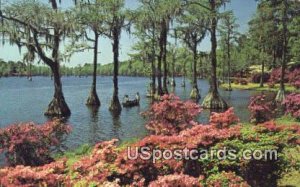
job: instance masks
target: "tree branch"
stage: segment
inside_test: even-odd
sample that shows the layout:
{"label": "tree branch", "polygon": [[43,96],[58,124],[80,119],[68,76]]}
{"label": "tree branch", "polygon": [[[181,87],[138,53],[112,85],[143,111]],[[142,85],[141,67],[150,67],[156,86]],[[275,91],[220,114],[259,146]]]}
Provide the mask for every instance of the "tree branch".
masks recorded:
{"label": "tree branch", "polygon": [[40,57],[44,62],[45,63],[49,66],[51,67],[53,65],[53,61],[45,55],[45,54],[38,40],[38,36],[36,32],[34,30],[33,32],[33,38],[35,42],[36,46],[37,52]]}
{"label": "tree branch", "polygon": [[185,3],[187,3],[182,6],[189,6],[195,4],[193,5],[197,5],[207,10],[212,11],[212,9],[196,1],[192,1],[184,0]]}

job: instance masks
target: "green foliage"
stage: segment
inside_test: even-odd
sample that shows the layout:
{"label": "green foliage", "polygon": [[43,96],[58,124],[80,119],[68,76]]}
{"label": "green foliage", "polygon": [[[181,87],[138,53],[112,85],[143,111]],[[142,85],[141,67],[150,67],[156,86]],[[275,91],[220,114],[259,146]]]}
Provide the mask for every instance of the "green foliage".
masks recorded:
{"label": "green foliage", "polygon": [[[6,62],[2,60],[0,60],[0,77],[2,76],[6,77],[7,76],[27,76],[29,73],[29,64],[26,64],[19,61],[20,62],[16,62],[10,61]],[[38,65],[31,65],[31,74],[34,75],[48,76],[51,75],[51,71],[49,67]]]}

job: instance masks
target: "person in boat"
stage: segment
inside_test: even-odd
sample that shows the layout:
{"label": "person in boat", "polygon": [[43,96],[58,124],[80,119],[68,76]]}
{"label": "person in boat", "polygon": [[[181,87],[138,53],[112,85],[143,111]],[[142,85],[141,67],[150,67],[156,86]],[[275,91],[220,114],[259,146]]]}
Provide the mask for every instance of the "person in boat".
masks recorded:
{"label": "person in boat", "polygon": [[128,95],[125,95],[123,99],[123,102],[126,103],[130,100],[129,99]]}
{"label": "person in boat", "polygon": [[138,103],[140,101],[140,97],[139,92],[137,92],[135,98]]}

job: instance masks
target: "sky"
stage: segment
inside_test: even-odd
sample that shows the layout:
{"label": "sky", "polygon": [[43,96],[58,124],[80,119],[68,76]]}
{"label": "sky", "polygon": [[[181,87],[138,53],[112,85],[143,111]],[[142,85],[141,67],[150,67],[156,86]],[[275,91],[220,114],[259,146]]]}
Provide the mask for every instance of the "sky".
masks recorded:
{"label": "sky", "polygon": [[[256,9],[256,0],[231,0],[231,3],[226,4],[225,8],[221,8],[221,11],[226,10],[232,10],[237,18],[237,23],[240,25],[239,32],[243,33],[247,32],[248,28],[247,24],[250,20],[254,14]],[[112,47],[111,40],[107,38],[100,38],[99,45],[99,50],[98,63],[104,64],[111,63],[113,58]],[[136,40],[135,37],[125,32],[122,32],[120,43],[120,61],[128,60],[129,58],[128,54],[131,52],[131,48],[134,44]],[[19,49],[15,46],[10,46],[9,44],[5,44],[4,46],[0,44],[0,59],[7,61],[11,60],[16,61],[22,60],[23,54],[19,54]],[[72,67],[76,66],[79,64],[92,63],[93,58],[93,54],[92,50],[74,54],[71,58],[70,62],[64,62],[65,65]],[[200,51],[210,51],[210,40],[208,35],[200,44]],[[127,8],[134,9],[138,6],[138,0],[125,0],[125,5]],[[71,6],[72,0],[64,0],[60,6],[65,7]],[[21,50],[26,52],[26,49]],[[48,1],[46,0],[40,0],[43,1]]]}

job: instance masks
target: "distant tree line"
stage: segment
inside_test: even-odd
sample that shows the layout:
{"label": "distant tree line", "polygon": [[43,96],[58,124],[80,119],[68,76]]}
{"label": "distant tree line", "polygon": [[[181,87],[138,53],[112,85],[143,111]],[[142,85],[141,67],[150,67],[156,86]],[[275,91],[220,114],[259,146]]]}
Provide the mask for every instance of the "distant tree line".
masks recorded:
{"label": "distant tree line", "polygon": [[[51,69],[45,65],[41,64],[30,64],[19,61],[17,62],[0,60],[0,76],[4,77],[15,76],[52,76]],[[176,76],[184,76],[185,72],[183,71],[186,70],[186,77],[192,77],[193,75],[192,71],[193,67],[192,60],[192,54],[187,49],[183,48],[178,48],[176,54],[176,60],[174,64],[174,73],[173,68],[168,70],[168,76],[171,78],[173,74]],[[141,61],[138,59],[132,58],[132,59],[120,62],[119,75],[124,76],[136,76],[151,77],[151,64],[147,61]],[[91,76],[93,73],[93,63],[86,63],[85,64],[72,67],[65,65],[61,65],[60,70],[62,76],[75,76],[80,77]],[[206,55],[201,65],[199,62],[198,65],[199,72],[197,72],[197,78],[203,78],[208,76],[209,70],[209,59],[208,54],[202,53],[202,55]],[[109,63],[107,64],[97,64],[97,76],[113,76],[113,63]],[[168,60],[172,59],[172,54],[168,52]]]}

